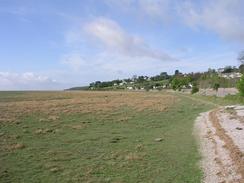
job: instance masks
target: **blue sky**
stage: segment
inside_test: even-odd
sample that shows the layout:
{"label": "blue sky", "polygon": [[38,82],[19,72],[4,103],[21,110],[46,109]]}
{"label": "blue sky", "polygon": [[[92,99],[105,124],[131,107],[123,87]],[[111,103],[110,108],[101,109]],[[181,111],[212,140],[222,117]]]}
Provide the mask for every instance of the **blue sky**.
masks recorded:
{"label": "blue sky", "polygon": [[61,89],[73,86],[81,86],[97,80],[107,80],[130,77],[134,75],[154,75],[164,71],[172,73],[177,69],[183,72],[202,71],[212,68],[223,67],[229,65],[238,65],[237,56],[244,47],[244,15],[243,11],[244,1],[240,0],[122,0],[73,0],[69,1],[63,0],[0,0],[0,90],[51,89]]}

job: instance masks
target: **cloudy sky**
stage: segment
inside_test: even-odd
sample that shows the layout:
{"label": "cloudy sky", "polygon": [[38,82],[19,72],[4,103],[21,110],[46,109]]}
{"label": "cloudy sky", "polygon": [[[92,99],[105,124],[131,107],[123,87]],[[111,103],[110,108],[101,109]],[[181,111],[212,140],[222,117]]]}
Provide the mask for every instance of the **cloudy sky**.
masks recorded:
{"label": "cloudy sky", "polygon": [[202,71],[212,68],[223,67],[227,65],[238,65],[237,56],[239,51],[244,49],[244,0],[238,0],[69,0],[0,0],[0,90],[50,89],[61,89],[73,86],[81,86],[97,80],[107,80],[130,77],[134,75],[154,75],[164,71],[172,73],[177,69],[183,72]]}

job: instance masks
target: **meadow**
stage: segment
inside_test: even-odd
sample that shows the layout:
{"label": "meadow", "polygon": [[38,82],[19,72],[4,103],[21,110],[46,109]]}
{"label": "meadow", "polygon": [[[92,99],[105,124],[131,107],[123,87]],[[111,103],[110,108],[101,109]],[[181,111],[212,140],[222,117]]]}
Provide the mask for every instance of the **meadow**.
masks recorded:
{"label": "meadow", "polygon": [[214,108],[213,104],[171,93],[161,92],[78,92],[0,92],[0,182],[129,182],[134,182],[187,183],[200,183],[202,172],[199,166],[200,157],[197,143],[192,132],[195,118],[202,112]]}

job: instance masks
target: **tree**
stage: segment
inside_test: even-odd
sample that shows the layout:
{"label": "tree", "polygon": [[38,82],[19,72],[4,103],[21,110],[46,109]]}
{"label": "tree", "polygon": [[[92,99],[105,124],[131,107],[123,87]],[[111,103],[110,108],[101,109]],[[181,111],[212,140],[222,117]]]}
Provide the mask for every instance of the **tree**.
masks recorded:
{"label": "tree", "polygon": [[141,83],[145,81],[144,76],[138,76],[137,81],[137,82]]}
{"label": "tree", "polygon": [[223,73],[230,73],[234,71],[234,67],[233,69],[232,66],[226,66],[224,69]]}
{"label": "tree", "polygon": [[240,80],[237,84],[237,87],[240,93],[240,95],[244,97],[244,75],[243,75]]}
{"label": "tree", "polygon": [[216,70],[214,69],[209,68],[208,70],[208,74],[216,73]]}
{"label": "tree", "polygon": [[238,59],[241,65],[244,64],[244,50],[240,52],[237,59]]}
{"label": "tree", "polygon": [[179,70],[175,70],[175,74],[173,75],[179,75],[180,74]]}
{"label": "tree", "polygon": [[172,79],[171,83],[171,87],[172,85],[173,90],[177,90],[181,91],[182,88],[187,88],[189,87],[189,83],[192,81],[193,81],[191,76],[183,77],[185,76],[176,76]]}
{"label": "tree", "polygon": [[132,81],[136,81],[137,79],[137,75],[133,75],[132,80]]}
{"label": "tree", "polygon": [[244,64],[241,64],[239,67],[239,72],[243,74],[244,74]]}
{"label": "tree", "polygon": [[160,79],[163,80],[170,78],[169,77],[167,73],[168,72],[161,72],[160,75]]}
{"label": "tree", "polygon": [[218,90],[220,86],[220,84],[218,83],[214,83],[213,88],[216,92],[216,94]]}
{"label": "tree", "polygon": [[160,81],[165,80],[170,78],[170,76],[166,73],[168,72],[161,72],[160,75],[158,75],[150,77],[150,80],[155,81]]}
{"label": "tree", "polygon": [[244,73],[244,50],[240,52],[237,59],[238,59],[239,63],[240,61],[239,72],[241,72],[243,75]]}
{"label": "tree", "polygon": [[124,81],[128,83],[133,81],[131,80],[133,79],[127,78],[129,79],[124,79]]}

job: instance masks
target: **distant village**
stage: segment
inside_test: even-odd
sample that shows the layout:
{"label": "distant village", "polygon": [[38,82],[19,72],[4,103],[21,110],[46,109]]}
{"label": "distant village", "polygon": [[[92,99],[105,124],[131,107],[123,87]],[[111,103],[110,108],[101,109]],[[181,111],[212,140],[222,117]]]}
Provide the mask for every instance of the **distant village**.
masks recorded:
{"label": "distant village", "polygon": [[172,89],[177,90],[188,89],[192,89],[194,86],[200,88],[213,88],[217,86],[221,88],[228,88],[235,87],[236,83],[241,77],[244,69],[242,64],[239,68],[235,67],[229,66],[215,70],[216,69],[209,69],[205,72],[189,73],[182,74],[179,70],[175,70],[174,75],[168,75],[167,72],[163,72],[158,75],[152,76],[151,77],[147,76],[137,76],[135,75],[131,78],[124,79],[120,80],[120,79],[109,81],[98,81],[91,83],[87,89],[92,90],[144,90],[148,91],[153,90]]}

